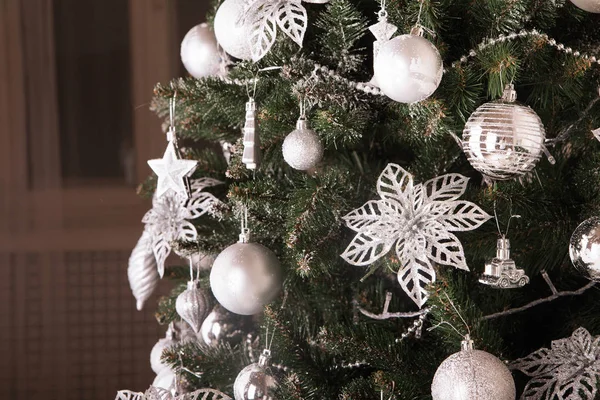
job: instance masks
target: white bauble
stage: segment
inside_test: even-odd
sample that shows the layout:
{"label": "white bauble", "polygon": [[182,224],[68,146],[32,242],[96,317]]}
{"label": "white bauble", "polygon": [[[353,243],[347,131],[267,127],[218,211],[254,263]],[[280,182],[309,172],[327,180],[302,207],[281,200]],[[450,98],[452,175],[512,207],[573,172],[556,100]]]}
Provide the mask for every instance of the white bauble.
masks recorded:
{"label": "white bauble", "polygon": [[166,390],[170,390],[174,386],[176,375],[171,368],[167,368],[160,371],[155,378],[152,384],[153,387],[161,388]]}
{"label": "white bauble", "polygon": [[574,4],[578,7],[588,12],[595,13],[600,13],[600,0],[571,0],[573,4]]}
{"label": "white bauble", "polygon": [[384,94],[395,101],[408,104],[421,101],[432,95],[438,87],[441,81],[443,73],[443,63],[439,52],[433,44],[422,36],[414,34],[405,34],[392,39],[382,45],[374,62],[374,78]]}
{"label": "white bauble", "polygon": [[516,390],[512,375],[504,363],[496,357],[489,353],[483,351],[470,349],[461,351],[450,356],[438,367],[431,386],[433,400],[515,400]]}
{"label": "white bauble", "polygon": [[600,281],[600,217],[592,217],[579,225],[575,230],[570,240],[569,253],[573,264],[580,273],[585,277],[596,281]]}
{"label": "white bauble", "polygon": [[308,120],[301,119],[297,121],[296,129],[289,134],[285,139],[282,146],[283,157],[288,164],[295,169],[300,170],[308,170],[314,168],[322,159],[324,151],[323,145],[317,133],[309,127]]}
{"label": "white bauble", "polygon": [[252,57],[249,39],[251,35],[252,29],[251,25],[242,23],[240,20],[245,7],[245,0],[225,0],[218,9],[214,21],[214,30],[217,41],[226,52],[236,58],[251,61]]}
{"label": "white bauble", "polygon": [[162,362],[161,360],[162,354],[165,349],[175,345],[177,343],[169,332],[167,332],[167,337],[158,340],[158,341],[153,347],[150,354],[150,364],[153,371],[158,374],[166,368],[169,368],[169,365]]}
{"label": "white bauble", "polygon": [[230,246],[221,252],[215,261],[210,276],[210,284],[213,293],[218,302],[226,309],[234,313],[242,315],[251,315],[261,312],[264,306],[273,300],[281,290],[282,282],[282,276],[279,261],[273,252],[260,244],[239,242]]}
{"label": "white bauble", "polygon": [[215,36],[211,28],[205,23],[192,27],[185,36],[181,44],[180,52],[181,60],[189,74],[197,79],[219,75],[221,68],[221,60]]}

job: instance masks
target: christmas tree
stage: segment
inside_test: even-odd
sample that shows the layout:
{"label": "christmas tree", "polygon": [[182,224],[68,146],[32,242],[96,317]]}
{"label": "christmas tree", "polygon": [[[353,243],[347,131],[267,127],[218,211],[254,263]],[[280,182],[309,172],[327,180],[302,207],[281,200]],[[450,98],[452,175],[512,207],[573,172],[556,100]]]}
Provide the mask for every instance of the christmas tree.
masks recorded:
{"label": "christmas tree", "polygon": [[[130,280],[140,307],[160,275],[175,282],[172,293],[158,302],[157,322],[170,326],[167,336],[155,349],[153,366],[163,381],[154,384],[180,396],[205,387],[223,392],[196,392],[197,398],[274,399],[427,399],[593,399],[597,393],[599,352],[592,335],[600,335],[600,297],[593,284],[600,274],[600,196],[600,146],[593,133],[600,123],[600,2],[596,0],[372,0],[227,0],[215,3],[207,24],[195,27],[182,43],[182,59],[191,76],[157,84],[152,108],[164,119],[169,147],[163,158],[149,162],[156,173],[140,186],[140,194],[153,198],[154,207],[145,218],[146,229],[130,261]],[[182,258],[181,267],[164,267],[165,260],[172,250]]]}

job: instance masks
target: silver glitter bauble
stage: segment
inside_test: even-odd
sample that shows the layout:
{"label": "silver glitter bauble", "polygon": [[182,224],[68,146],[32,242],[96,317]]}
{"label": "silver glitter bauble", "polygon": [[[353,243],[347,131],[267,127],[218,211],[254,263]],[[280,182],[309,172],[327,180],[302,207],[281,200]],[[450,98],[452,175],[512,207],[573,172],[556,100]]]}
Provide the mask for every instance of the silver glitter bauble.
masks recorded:
{"label": "silver glitter bauble", "polygon": [[178,296],[176,302],[176,310],[183,320],[187,322],[197,334],[199,332],[203,321],[209,313],[211,304],[209,298],[203,289],[199,287],[197,281],[189,281],[187,285],[187,289]]}
{"label": "silver glitter bauble", "polygon": [[153,371],[158,374],[166,368],[169,368],[169,365],[162,362],[161,360],[163,351],[168,348],[173,346],[178,343],[175,339],[173,331],[169,328],[165,336],[167,337],[159,339],[157,343],[153,347],[150,354],[150,364]]}
{"label": "silver glitter bauble", "polygon": [[432,95],[438,87],[441,81],[443,73],[443,63],[439,52],[433,44],[422,36],[418,30],[410,34],[401,35],[386,42],[382,45],[374,62],[374,78],[384,94],[395,101],[403,103],[413,103],[421,101]]}
{"label": "silver glitter bauble", "polygon": [[242,315],[252,315],[261,312],[263,307],[274,299],[282,288],[282,278],[279,261],[273,252],[267,248],[257,243],[240,242],[230,246],[221,252],[215,261],[210,276],[210,281],[212,292],[219,303],[228,310],[234,313]]}
{"label": "silver glitter bauble", "polygon": [[444,360],[437,370],[432,383],[432,394],[433,400],[515,400],[516,390],[513,378],[506,365],[496,357],[486,352],[472,349],[472,341],[470,345],[463,343],[463,349]]}
{"label": "silver glitter bauble", "polygon": [[180,53],[181,59],[183,64],[190,75],[198,79],[205,77],[215,76],[219,74],[221,70],[221,60],[215,36],[211,28],[205,22],[195,26],[187,32],[181,44]]}
{"label": "silver glitter bauble", "polygon": [[600,0],[572,0],[570,1],[578,7],[588,12],[595,13],[600,13]]}
{"label": "silver glitter bauble", "polygon": [[516,94],[510,85],[500,100],[483,104],[470,116],[464,129],[462,141],[463,149],[471,165],[478,171],[494,180],[507,180],[524,174],[531,171],[536,165],[544,152],[545,130],[541,120],[537,114],[529,107],[515,103]]}
{"label": "silver glitter bauble", "polygon": [[251,364],[244,368],[238,375],[234,383],[234,394],[235,400],[274,400],[273,394],[273,390],[277,387],[277,383],[273,376],[269,367],[270,351],[265,349],[258,362]]}
{"label": "silver glitter bauble", "polygon": [[282,150],[285,161],[293,168],[299,170],[308,170],[314,168],[322,159],[324,151],[323,145],[317,133],[311,129],[307,119],[300,118],[297,122],[296,129],[287,135],[283,143]]}
{"label": "silver glitter bauble", "polygon": [[200,334],[204,343],[210,346],[215,346],[224,338],[231,334],[234,329],[234,324],[232,320],[233,315],[227,311],[221,306],[217,305],[206,318],[202,324]]}
{"label": "silver glitter bauble", "polygon": [[572,262],[579,272],[587,278],[594,280],[600,280],[600,217],[592,217],[579,225],[572,234],[569,247],[569,254]]}
{"label": "silver glitter bauble", "polygon": [[214,21],[214,28],[216,39],[223,49],[229,54],[239,59],[248,60],[252,59],[250,44],[249,40],[252,32],[252,27],[250,23],[245,23],[241,17],[245,9],[246,4],[245,0],[225,0],[218,9]]}

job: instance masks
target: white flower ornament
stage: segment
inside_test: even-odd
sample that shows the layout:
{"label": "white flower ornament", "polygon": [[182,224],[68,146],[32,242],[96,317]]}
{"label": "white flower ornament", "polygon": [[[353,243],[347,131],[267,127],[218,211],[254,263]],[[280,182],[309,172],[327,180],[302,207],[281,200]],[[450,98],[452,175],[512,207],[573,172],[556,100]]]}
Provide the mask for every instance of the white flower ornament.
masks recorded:
{"label": "white flower ornament", "polygon": [[468,271],[462,244],[451,231],[466,231],[476,229],[492,217],[472,202],[456,200],[466,191],[468,179],[460,174],[449,174],[438,177],[421,184],[414,185],[412,176],[397,164],[389,164],[378,179],[377,188],[381,200],[368,201],[365,205],[343,217],[348,227],[358,233],[341,256],[350,264],[361,266],[369,265],[386,255],[395,246],[396,252],[401,264],[398,274],[398,281],[403,289],[420,308],[429,297],[425,287],[436,280],[434,264],[444,264]]}

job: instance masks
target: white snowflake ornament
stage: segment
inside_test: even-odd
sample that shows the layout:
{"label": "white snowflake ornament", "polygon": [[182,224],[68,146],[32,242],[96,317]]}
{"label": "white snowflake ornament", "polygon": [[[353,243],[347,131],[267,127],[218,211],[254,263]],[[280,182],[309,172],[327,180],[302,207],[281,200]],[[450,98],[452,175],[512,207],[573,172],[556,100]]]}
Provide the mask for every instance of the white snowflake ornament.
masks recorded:
{"label": "white snowflake ornament", "polygon": [[552,341],[550,349],[542,348],[521,359],[517,360],[510,364],[511,369],[517,369],[532,378],[526,386],[520,399],[539,400],[556,400],[595,399],[598,390],[597,385],[600,378],[600,337],[594,337],[585,329],[580,327],[569,338]]}
{"label": "white snowflake ornament", "polygon": [[197,161],[178,159],[174,143],[171,139],[168,144],[162,159],[147,160],[149,165],[158,177],[156,192],[156,196],[161,197],[171,189],[176,193],[187,197],[187,192],[185,178],[193,172],[197,165]]}
{"label": "white snowflake ornament", "polygon": [[162,196],[155,195],[153,199],[153,208],[146,213],[142,220],[146,225],[146,229],[152,237],[152,248],[157,264],[158,271],[161,278],[164,276],[165,262],[171,251],[171,243],[176,240],[195,241],[197,237],[197,231],[193,224],[189,221],[197,218],[209,212],[214,212],[214,205],[221,202],[214,195],[201,191],[205,188],[223,183],[211,178],[202,178],[191,181],[192,194],[189,199],[182,195],[169,190]]}
{"label": "white snowflake ornament", "polygon": [[394,246],[401,265],[398,274],[398,280],[402,288],[418,306],[422,307],[428,297],[426,286],[436,280],[434,264],[444,264],[468,271],[462,244],[451,231],[466,231],[476,229],[492,217],[472,202],[456,200],[466,191],[468,179],[460,174],[449,174],[438,177],[416,186],[411,175],[397,164],[389,164],[378,179],[377,188],[381,200],[373,200],[343,217],[348,227],[358,233],[341,256],[349,263],[358,266],[367,266],[385,256]]}

